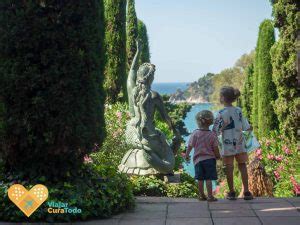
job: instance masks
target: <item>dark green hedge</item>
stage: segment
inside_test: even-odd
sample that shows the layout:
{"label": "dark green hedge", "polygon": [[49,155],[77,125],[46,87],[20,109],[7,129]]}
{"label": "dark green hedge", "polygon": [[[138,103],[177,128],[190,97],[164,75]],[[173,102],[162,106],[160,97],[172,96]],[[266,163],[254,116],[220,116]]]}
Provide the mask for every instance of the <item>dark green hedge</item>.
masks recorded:
{"label": "dark green hedge", "polygon": [[119,99],[119,95],[122,90],[126,90],[126,82],[127,78],[126,73],[126,0],[104,0],[105,6],[105,71],[104,69],[105,80],[104,84],[108,102],[113,103]]}
{"label": "dark green hedge", "polygon": [[126,19],[127,45],[127,70],[128,72],[130,68],[137,49],[136,48],[136,42],[138,35],[138,25],[136,13],[135,8],[135,0],[127,0],[127,12]]}
{"label": "dark green hedge", "polygon": [[31,177],[41,174],[54,178],[62,175],[81,164],[84,155],[92,151],[94,143],[100,143],[103,137],[103,103],[104,99],[101,86],[102,80],[102,60],[101,56],[103,43],[103,6],[100,0],[85,0],[59,1],[55,0],[43,1],[36,1],[2,0],[0,6],[0,96],[5,108],[3,117],[4,123],[4,142],[1,147],[8,170],[21,171]]}
{"label": "dark green hedge", "polygon": [[[297,132],[299,121],[299,115],[298,110],[300,103],[299,88],[298,86],[296,65],[297,59],[297,35],[299,35],[300,25],[300,2],[297,0],[276,0],[273,6],[273,12],[275,27],[279,28],[279,39],[273,47],[271,53],[273,72],[273,79],[276,86],[278,97],[274,104],[274,108],[278,118],[281,132],[286,136],[295,141],[297,136]],[[298,41],[298,49],[299,47],[299,39]]]}
{"label": "dark green hedge", "polygon": [[146,62],[150,62],[150,57],[149,42],[146,25],[140,20],[138,20],[138,38],[140,41],[142,45],[142,47],[140,55],[140,59],[139,63],[140,65]]}
{"label": "dark green hedge", "polygon": [[[0,215],[1,221],[18,222],[56,222],[77,221],[100,218],[106,218],[112,215],[134,207],[134,198],[132,190],[132,186],[126,175],[118,173],[115,168],[111,166],[88,163],[81,166],[75,174],[73,173],[66,177],[63,182],[52,182],[43,177],[38,177],[35,179],[26,179],[20,174],[4,174],[0,172]],[[9,199],[7,195],[8,188],[15,183],[20,183],[29,189],[36,184],[43,184],[48,188],[49,194],[48,198],[29,218],[22,213]],[[69,214],[52,214],[48,213],[48,207],[47,203],[53,201],[67,203],[70,209],[76,207],[81,210],[81,213]]]}
{"label": "dark green hedge", "polygon": [[243,86],[242,95],[242,103],[243,115],[251,121],[249,121],[252,125],[251,116],[251,110],[253,102],[253,79],[254,67],[252,62],[245,70],[245,74],[246,76],[245,81]]}
{"label": "dark green hedge", "polygon": [[264,137],[269,134],[270,130],[276,130],[278,122],[273,107],[273,103],[277,96],[276,90],[272,78],[272,68],[270,51],[275,41],[275,34],[273,25],[271,20],[264,20],[261,24],[259,30],[259,35],[260,43],[259,47],[256,52],[258,55],[258,65],[254,65],[258,67],[258,90],[257,95],[258,95],[256,104],[258,108],[258,132],[260,137]]}

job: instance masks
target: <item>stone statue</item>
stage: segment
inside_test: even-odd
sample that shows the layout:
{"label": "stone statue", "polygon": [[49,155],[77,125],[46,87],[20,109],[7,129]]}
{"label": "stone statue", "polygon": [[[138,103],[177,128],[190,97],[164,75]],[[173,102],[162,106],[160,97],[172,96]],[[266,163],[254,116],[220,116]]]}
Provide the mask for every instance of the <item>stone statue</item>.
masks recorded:
{"label": "stone statue", "polygon": [[[173,170],[175,162],[174,153],[176,153],[180,145],[180,134],[175,128],[165,109],[163,101],[160,95],[156,92],[151,90],[151,85],[154,79],[155,65],[148,63],[144,63],[138,69],[138,64],[141,47],[137,40],[137,51],[132,63],[127,82],[127,87],[129,106],[129,110],[131,118],[126,127],[126,140],[132,147],[124,156],[120,165],[119,166],[119,170],[124,173],[141,175],[160,174],[173,174]],[[157,109],[162,118],[168,125],[175,135],[171,147],[168,143],[164,134],[159,130],[155,128],[154,121],[154,114]]]}

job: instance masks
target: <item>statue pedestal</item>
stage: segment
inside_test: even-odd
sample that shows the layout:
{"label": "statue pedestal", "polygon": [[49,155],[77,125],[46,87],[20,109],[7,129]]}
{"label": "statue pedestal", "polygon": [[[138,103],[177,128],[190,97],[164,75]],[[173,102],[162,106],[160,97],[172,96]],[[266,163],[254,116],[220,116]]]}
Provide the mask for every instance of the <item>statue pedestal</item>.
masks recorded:
{"label": "statue pedestal", "polygon": [[166,183],[178,183],[182,182],[180,180],[180,174],[178,173],[174,173],[174,175],[164,175],[164,176],[163,178]]}

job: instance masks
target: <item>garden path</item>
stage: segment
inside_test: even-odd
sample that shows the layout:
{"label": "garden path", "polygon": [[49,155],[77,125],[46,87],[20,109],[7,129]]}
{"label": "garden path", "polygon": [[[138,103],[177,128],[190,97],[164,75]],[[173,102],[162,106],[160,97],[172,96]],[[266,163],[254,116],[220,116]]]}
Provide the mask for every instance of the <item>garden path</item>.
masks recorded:
{"label": "garden path", "polygon": [[[136,201],[137,203],[135,210],[117,215],[109,219],[84,222],[71,223],[77,225],[242,225],[300,225],[300,198],[257,198],[251,201],[246,201],[239,199],[236,201],[232,201],[221,199],[217,202],[210,203],[204,202],[200,202],[196,199],[157,197],[137,197]],[[13,223],[0,223],[0,225],[12,225]],[[37,224],[36,222],[29,225]],[[65,225],[66,223],[60,223]]]}

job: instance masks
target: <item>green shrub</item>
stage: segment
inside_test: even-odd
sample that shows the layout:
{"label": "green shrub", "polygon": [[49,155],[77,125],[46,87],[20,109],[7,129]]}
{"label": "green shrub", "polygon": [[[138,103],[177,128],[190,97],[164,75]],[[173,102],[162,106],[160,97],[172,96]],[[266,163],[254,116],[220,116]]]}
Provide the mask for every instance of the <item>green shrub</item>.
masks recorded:
{"label": "green shrub", "polygon": [[150,62],[150,56],[149,43],[147,31],[146,25],[140,20],[138,20],[138,38],[142,44],[142,47],[140,55],[140,59],[139,63],[140,65],[146,62]]}
{"label": "green shrub", "polygon": [[197,197],[198,193],[197,185],[194,179],[189,175],[185,173],[180,174],[181,179],[181,183],[176,184],[168,183],[164,182],[159,178],[155,176],[132,176],[131,179],[133,187],[133,191],[134,195],[141,196],[159,196],[164,197],[162,196],[173,197],[183,197],[190,198]]}
{"label": "green shrub", "polygon": [[197,183],[193,177],[186,173],[180,173],[180,179],[181,183],[177,184],[167,184],[167,190],[166,190],[168,198],[169,197],[179,197],[194,198],[198,196],[198,190]]}
{"label": "green shrub", "polygon": [[198,190],[197,186],[192,184],[188,182],[182,182],[184,183],[174,184],[168,184],[167,187],[166,193],[168,197],[179,197],[192,198],[196,198],[198,195]]}
{"label": "green shrub", "polygon": [[278,121],[273,108],[273,103],[277,96],[276,90],[272,78],[272,68],[270,50],[273,45],[275,41],[275,33],[273,25],[271,20],[264,20],[261,24],[259,28],[259,34],[258,38],[260,43],[258,49],[257,47],[256,53],[258,56],[258,62],[253,66],[258,67],[258,71],[257,80],[258,78],[257,102],[253,102],[253,104],[257,104],[258,116],[257,130],[257,134],[261,137],[268,135],[269,131],[277,129]]}
{"label": "green shrub", "polygon": [[21,171],[31,177],[42,175],[55,179],[60,176],[65,176],[68,171],[74,170],[82,164],[83,156],[91,152],[95,143],[101,143],[104,136],[103,127],[103,94],[102,90],[103,66],[102,60],[103,30],[103,10],[101,1],[90,0],[66,1],[33,1],[3,0],[0,6],[0,24],[1,28],[0,43],[0,96],[5,109],[3,117],[4,127],[3,144],[0,149],[4,152],[4,159],[7,170]]}
{"label": "green shrub", "polygon": [[136,53],[136,41],[138,37],[138,25],[136,13],[135,8],[135,0],[127,0],[127,6],[126,25],[126,35],[127,33],[126,40],[127,62],[127,70],[129,71],[134,57]]}
{"label": "green shrub", "polygon": [[253,78],[254,68],[253,63],[246,68],[245,72],[246,76],[242,91],[242,97],[241,95],[242,101],[242,108],[244,117],[248,119],[251,125],[252,121],[251,120],[251,113],[253,102]]}
{"label": "green shrub", "polygon": [[[24,178],[21,174],[1,174],[0,178],[2,182],[0,186],[0,216],[1,220],[13,222],[31,222],[35,221],[50,222],[84,220],[98,218],[106,218],[112,215],[123,211],[134,206],[134,200],[131,185],[126,176],[117,172],[114,168],[110,166],[96,165],[92,163],[87,163],[82,166],[76,174],[71,174],[62,182],[53,182],[49,181],[44,177],[28,180]],[[44,185],[48,188],[49,196],[46,202],[41,205],[29,218],[24,215],[8,198],[7,193],[8,188],[15,183],[20,183],[29,189],[34,185],[39,183]],[[70,207],[76,207],[81,209],[83,213],[77,214],[49,214],[47,211],[47,201],[63,202],[68,203]]]}
{"label": "green shrub", "polygon": [[128,108],[127,104],[121,103],[117,103],[112,105],[106,105],[105,110],[105,115],[106,133],[107,135],[103,143],[99,149],[94,153],[91,156],[96,164],[100,164],[111,165],[117,168],[126,152],[131,148],[126,142],[125,134],[126,124],[129,119]]}
{"label": "green shrub", "polygon": [[166,196],[166,185],[163,181],[159,179],[154,176],[132,176],[131,179],[133,186],[133,191],[134,195],[141,196]]}
{"label": "green shrub", "polygon": [[297,36],[299,36],[300,5],[298,0],[275,0],[273,6],[274,25],[279,29],[279,39],[271,49],[271,55],[273,70],[273,79],[276,86],[278,97],[274,104],[275,113],[277,114],[280,129],[283,134],[296,142],[298,124],[298,108],[300,101],[298,86],[299,86],[297,79],[297,67],[295,63],[297,62],[297,47],[299,49],[299,39],[297,42]]}
{"label": "green shrub", "polygon": [[119,99],[118,96],[123,88],[123,93],[126,89],[126,82],[127,78],[126,71],[126,0],[104,0],[105,16],[105,66],[104,73],[105,79],[104,86],[108,102],[115,103]]}

